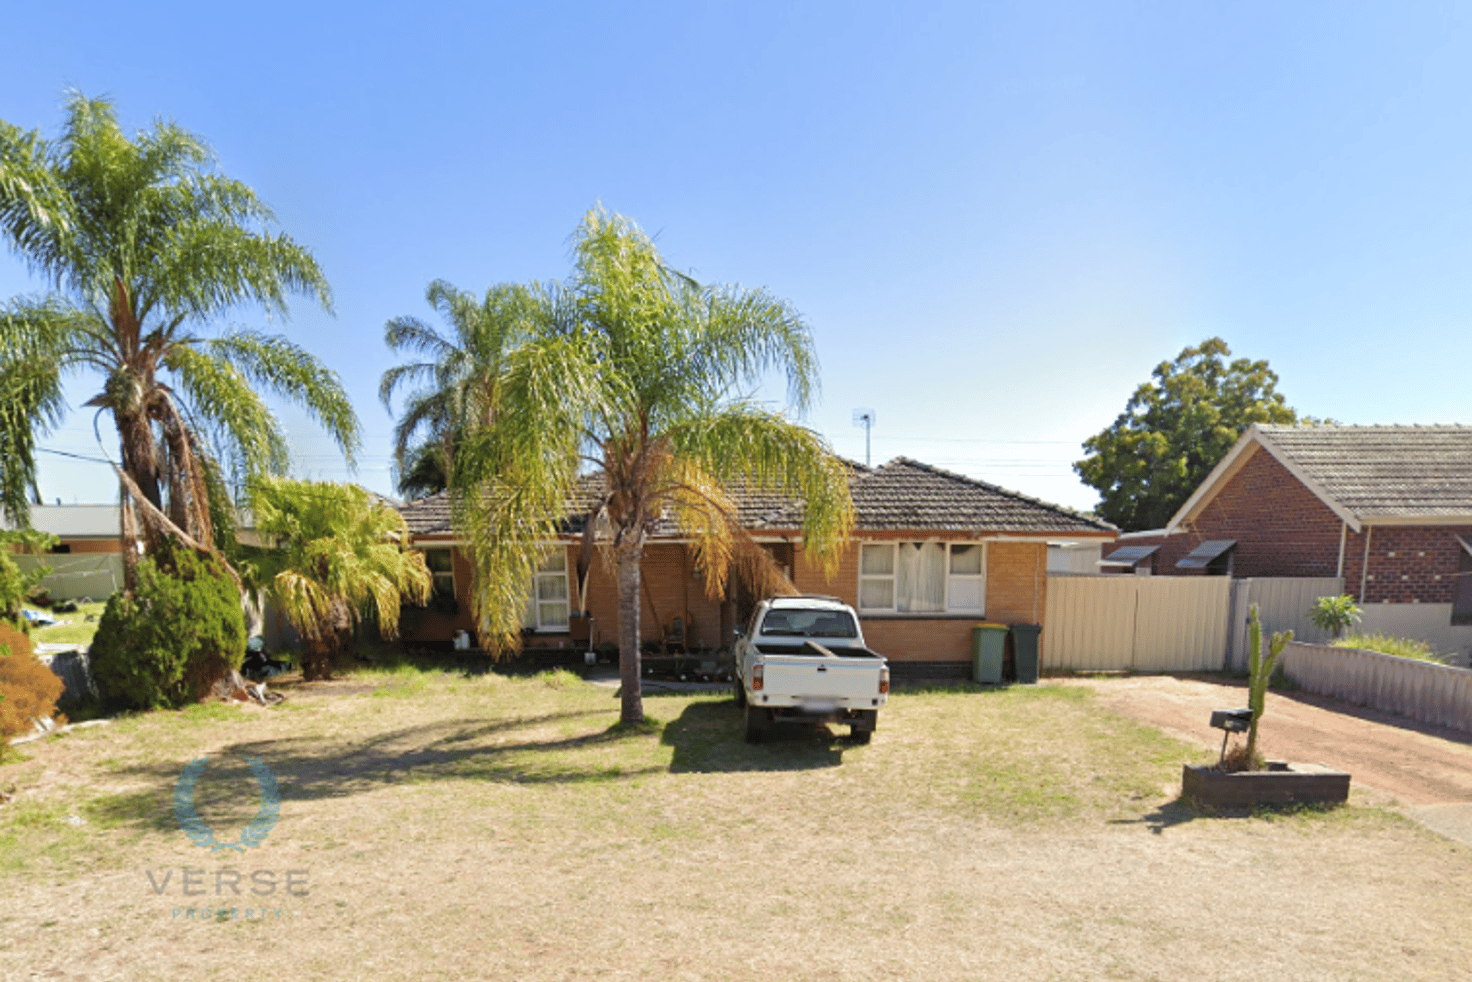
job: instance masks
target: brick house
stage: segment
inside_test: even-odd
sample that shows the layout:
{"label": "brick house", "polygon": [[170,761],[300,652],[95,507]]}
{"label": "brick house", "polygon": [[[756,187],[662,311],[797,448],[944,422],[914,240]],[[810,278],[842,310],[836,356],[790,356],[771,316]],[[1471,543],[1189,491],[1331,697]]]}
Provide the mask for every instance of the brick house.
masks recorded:
{"label": "brick house", "polygon": [[[830,594],[856,606],[869,644],[898,662],[969,663],[972,626],[982,620],[1007,623],[1043,623],[1049,544],[1113,540],[1116,530],[1105,522],[902,457],[873,469],[855,466],[851,487],[856,526],[832,579],[802,555],[801,505],[773,497],[737,496],[744,526],[776,557],[799,592]],[[645,641],[659,641],[680,617],[691,646],[713,648],[724,646],[755,600],[734,586],[724,598],[709,598],[696,571],[691,551],[672,527],[656,533],[645,548],[642,632]],[[462,551],[465,542],[451,528],[449,502],[443,493],[401,506],[416,546],[425,550],[443,600],[438,611],[431,605],[405,633],[411,643],[445,642],[457,630],[473,630],[469,594],[471,568]],[[568,532],[538,576],[525,618],[525,647],[571,646],[568,615],[583,605],[576,584],[577,531],[571,519]],[[613,641],[617,615],[616,586],[600,562],[593,561],[585,606],[594,618],[596,640]]]}
{"label": "brick house", "polygon": [[1365,611],[1364,629],[1424,638],[1447,649],[1472,645],[1472,507],[1472,426],[1252,426],[1161,531],[1124,535],[1103,560],[1119,569],[1163,575],[1223,574],[1239,577],[1340,577]]}

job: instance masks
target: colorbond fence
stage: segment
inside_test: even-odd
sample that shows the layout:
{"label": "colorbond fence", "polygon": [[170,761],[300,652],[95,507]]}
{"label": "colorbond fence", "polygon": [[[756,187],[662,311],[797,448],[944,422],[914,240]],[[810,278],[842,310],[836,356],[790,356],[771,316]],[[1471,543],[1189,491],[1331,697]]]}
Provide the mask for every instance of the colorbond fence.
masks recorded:
{"label": "colorbond fence", "polygon": [[1044,652],[1045,668],[1090,671],[1127,670],[1153,672],[1217,670],[1222,667],[1227,638],[1230,580],[1224,577],[1144,577],[1122,576],[1052,576],[1048,577]]}
{"label": "colorbond fence", "polygon": [[1232,624],[1230,630],[1228,668],[1245,671],[1248,664],[1248,618],[1251,605],[1257,603],[1264,637],[1269,638],[1273,632],[1293,630],[1297,641],[1316,643],[1328,640],[1328,633],[1314,626],[1309,612],[1318,598],[1342,594],[1342,580],[1338,578],[1249,578],[1234,580],[1232,590]]}
{"label": "colorbond fence", "polygon": [[1472,671],[1362,650],[1296,642],[1289,645],[1283,656],[1285,673],[1306,691],[1397,714],[1426,723],[1472,732]]}

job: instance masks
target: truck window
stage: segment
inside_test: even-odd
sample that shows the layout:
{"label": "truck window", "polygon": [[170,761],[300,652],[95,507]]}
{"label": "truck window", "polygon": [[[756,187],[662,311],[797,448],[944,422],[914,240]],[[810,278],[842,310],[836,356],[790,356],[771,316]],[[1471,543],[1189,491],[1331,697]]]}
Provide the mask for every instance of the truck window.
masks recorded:
{"label": "truck window", "polygon": [[760,634],[772,637],[801,637],[856,638],[858,634],[853,617],[845,611],[790,609],[769,611],[763,622]]}

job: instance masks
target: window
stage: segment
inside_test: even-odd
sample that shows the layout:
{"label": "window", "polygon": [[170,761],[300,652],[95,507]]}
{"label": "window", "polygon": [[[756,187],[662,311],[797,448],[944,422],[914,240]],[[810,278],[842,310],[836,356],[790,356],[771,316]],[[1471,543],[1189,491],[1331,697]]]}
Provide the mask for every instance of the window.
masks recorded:
{"label": "window", "polygon": [[1460,545],[1458,570],[1455,580],[1451,618],[1451,625],[1465,625],[1472,624],[1472,548],[1461,537],[1457,537]]}
{"label": "window", "polygon": [[861,611],[908,613],[954,613],[983,614],[985,607],[985,545],[980,543],[898,542],[861,545],[859,607]]}
{"label": "window", "polygon": [[568,629],[570,607],[566,549],[559,547],[552,551],[534,576],[523,623],[525,627],[541,631],[564,631]]}
{"label": "window", "polygon": [[432,598],[442,600],[454,600],[456,596],[452,554],[451,549],[446,548],[424,550],[424,561],[432,576]]}
{"label": "window", "polygon": [[853,619],[847,612],[816,609],[788,608],[768,611],[760,632],[765,636],[802,638],[811,637],[838,638],[855,638],[859,635]]}

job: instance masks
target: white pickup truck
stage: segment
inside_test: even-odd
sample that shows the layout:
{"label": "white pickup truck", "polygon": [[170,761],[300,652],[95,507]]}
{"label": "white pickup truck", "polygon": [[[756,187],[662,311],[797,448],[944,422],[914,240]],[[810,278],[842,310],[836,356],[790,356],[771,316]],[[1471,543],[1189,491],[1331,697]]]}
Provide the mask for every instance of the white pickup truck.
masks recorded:
{"label": "white pickup truck", "polygon": [[889,687],[889,669],[885,657],[866,648],[857,616],[851,607],[832,597],[801,596],[772,598],[761,602],[734,646],[734,692],[737,705],[745,710],[745,737],[748,742],[760,742],[767,727],[774,723],[844,722],[850,725],[850,736],[857,743],[868,743],[877,724],[878,710],[886,704]]}

